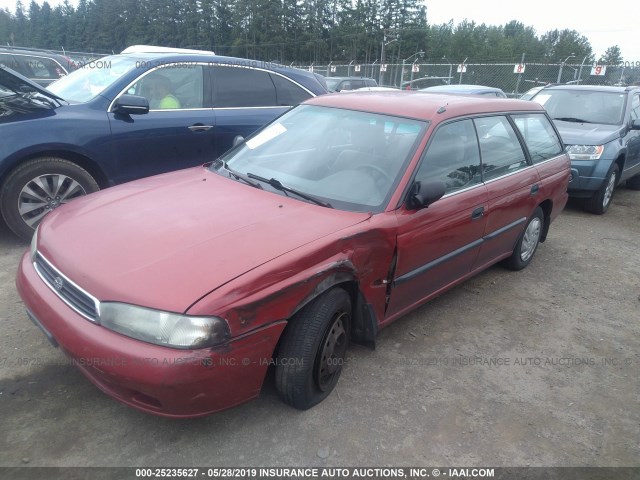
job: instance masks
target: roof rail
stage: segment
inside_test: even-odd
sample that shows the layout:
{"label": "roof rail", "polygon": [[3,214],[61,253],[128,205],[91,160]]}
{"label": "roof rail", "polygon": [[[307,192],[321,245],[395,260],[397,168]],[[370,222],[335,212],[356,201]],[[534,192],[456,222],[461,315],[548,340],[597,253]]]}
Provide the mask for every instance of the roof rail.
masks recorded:
{"label": "roof rail", "polygon": [[179,53],[198,54],[202,54],[215,55],[214,51],[208,51],[191,49],[187,49],[167,47],[160,46],[146,45],[134,45],[127,48],[121,52],[122,54],[137,53]]}

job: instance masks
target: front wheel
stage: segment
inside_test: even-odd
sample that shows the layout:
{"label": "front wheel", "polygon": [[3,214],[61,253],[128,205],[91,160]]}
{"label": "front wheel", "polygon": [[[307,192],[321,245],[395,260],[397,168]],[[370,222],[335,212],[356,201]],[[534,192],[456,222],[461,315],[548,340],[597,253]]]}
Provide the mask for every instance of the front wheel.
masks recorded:
{"label": "front wheel", "polygon": [[619,176],[619,169],[617,164],[614,164],[599,190],[596,191],[593,196],[586,201],[585,208],[589,212],[600,215],[606,213],[612,201],[614,192]]}
{"label": "front wheel", "polygon": [[331,393],[338,381],[344,364],[349,338],[352,310],[350,297],[346,291],[340,288],[334,288],[314,300],[298,312],[290,321],[284,333],[279,352],[275,375],[276,386],[279,394],[284,402],[300,410],[306,410],[322,401]]}
{"label": "front wheel", "polygon": [[0,209],[7,225],[15,234],[25,240],[29,240],[37,226],[45,215],[56,208],[76,198],[99,190],[99,186],[90,174],[86,170],[71,162],[57,157],[43,157],[26,162],[15,169],[4,182],[0,196]]}
{"label": "front wheel", "polygon": [[536,251],[540,241],[544,227],[544,211],[538,206],[529,219],[523,232],[519,238],[517,243],[511,256],[505,261],[505,265],[512,270],[516,271],[524,269],[531,261]]}

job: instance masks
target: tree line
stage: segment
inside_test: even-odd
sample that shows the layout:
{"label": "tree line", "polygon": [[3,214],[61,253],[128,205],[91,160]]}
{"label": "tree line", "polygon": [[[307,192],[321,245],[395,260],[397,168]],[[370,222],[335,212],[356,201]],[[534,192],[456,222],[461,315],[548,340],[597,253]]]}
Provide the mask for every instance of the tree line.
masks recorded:
{"label": "tree line", "polygon": [[539,35],[534,28],[515,20],[504,25],[494,26],[467,20],[434,25],[428,23],[428,1],[414,0],[80,0],[75,7],[67,0],[53,8],[46,0],[41,6],[33,0],[27,5],[18,0],[15,11],[0,10],[0,44],[6,45],[101,53],[119,52],[132,44],[147,44],[212,50],[219,54],[286,63],[304,64],[338,62],[372,63],[380,60],[383,50],[385,63],[399,63],[415,54],[430,62],[445,61],[461,64],[465,59],[476,62],[518,61],[524,52],[527,62],[557,63],[572,55],[577,63],[584,59],[613,65],[623,60],[618,46],[612,46],[597,60],[588,39],[575,30],[553,30]]}

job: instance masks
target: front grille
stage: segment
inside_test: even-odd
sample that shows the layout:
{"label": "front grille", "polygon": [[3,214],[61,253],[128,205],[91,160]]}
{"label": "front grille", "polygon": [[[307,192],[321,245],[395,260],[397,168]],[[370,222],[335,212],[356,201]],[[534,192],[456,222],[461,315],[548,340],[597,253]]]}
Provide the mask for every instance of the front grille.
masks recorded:
{"label": "front grille", "polygon": [[34,266],[37,272],[42,279],[49,287],[55,293],[69,306],[78,313],[92,322],[96,322],[99,314],[99,301],[78,286],[65,276],[58,270],[43,256],[38,252],[35,259]]}

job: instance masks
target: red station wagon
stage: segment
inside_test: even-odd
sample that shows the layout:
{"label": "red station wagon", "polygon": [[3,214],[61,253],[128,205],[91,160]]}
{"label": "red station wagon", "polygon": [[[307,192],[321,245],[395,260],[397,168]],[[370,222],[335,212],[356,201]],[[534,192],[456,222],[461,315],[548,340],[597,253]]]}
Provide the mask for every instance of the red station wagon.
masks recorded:
{"label": "red station wagon", "polygon": [[501,260],[514,271],[526,267],[566,202],[570,163],[554,126],[541,106],[527,101],[394,92],[323,95],[294,108],[215,161],[204,166],[143,179],[77,199],[49,214],[39,226],[18,270],[17,285],[30,317],[103,392],[133,407],[167,417],[195,417],[228,408],[258,396],[269,364],[274,365],[277,391],[286,403],[307,410],[328,396],[338,381],[349,341],[374,346],[377,331],[428,300]]}

